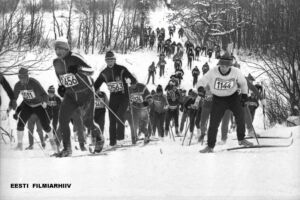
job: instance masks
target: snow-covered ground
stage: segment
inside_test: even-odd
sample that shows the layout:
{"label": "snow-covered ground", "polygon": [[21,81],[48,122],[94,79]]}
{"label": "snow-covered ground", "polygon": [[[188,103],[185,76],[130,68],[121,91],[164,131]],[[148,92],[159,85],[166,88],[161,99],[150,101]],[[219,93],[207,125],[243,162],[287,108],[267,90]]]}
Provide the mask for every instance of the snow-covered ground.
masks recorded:
{"label": "snow-covered ground", "polygon": [[[177,137],[175,142],[168,137],[163,141],[153,142],[146,146],[139,145],[107,152],[97,156],[79,156],[85,154],[74,148],[79,143],[73,142],[73,152],[74,158],[50,158],[44,154],[50,154],[50,146],[48,142],[45,153],[35,143],[35,149],[31,151],[13,151],[17,143],[5,144],[1,140],[0,187],[0,199],[28,199],[32,200],[37,199],[281,199],[300,199],[300,161],[299,157],[300,147],[300,126],[289,128],[278,125],[266,131],[263,130],[263,116],[260,107],[253,122],[257,132],[263,135],[276,135],[285,136],[292,132],[294,142],[292,146],[288,148],[249,149],[230,152],[222,151],[227,147],[237,146],[236,133],[230,133],[227,144],[222,146],[217,145],[213,154],[200,154],[199,150],[205,147],[193,141],[191,146],[181,145],[181,139]],[[143,50],[125,55],[117,54],[117,62],[124,65],[135,74],[140,82],[146,83],[148,68],[152,61],[158,62],[157,52]],[[57,80],[53,70],[32,75],[39,80],[46,90],[52,84],[57,86]],[[95,69],[95,79],[105,66],[104,55],[85,55],[86,59]],[[151,23],[155,29],[157,25],[167,27],[166,16],[164,9],[151,14]],[[31,188],[33,183],[71,184],[71,188],[57,189],[42,189]],[[165,77],[160,79],[156,76],[156,83],[165,86],[174,70],[172,60],[168,58]],[[183,66],[185,73],[182,87],[188,89],[192,88],[192,73],[186,68],[187,61],[184,55]],[[1,126],[9,130],[12,129],[16,139],[16,123],[10,114],[9,119],[1,121]],[[260,140],[260,144],[285,144],[291,140],[281,139],[279,140]],[[15,183],[24,183],[29,184],[29,188],[17,189],[10,186]],[[201,67],[209,58],[202,57],[194,65]],[[252,69],[242,63],[242,69],[246,76]],[[4,102],[1,109],[6,109],[9,100],[1,93]],[[126,128],[126,142],[130,142],[130,135],[129,128]],[[17,80],[17,76],[8,78],[12,86]],[[108,119],[106,119],[105,135],[108,139]],[[213,59],[209,63],[210,67],[214,67],[217,61]],[[24,136],[24,147],[28,145],[27,134]],[[148,85],[149,90],[155,89],[156,85]],[[107,92],[105,84],[102,89]],[[4,118],[3,111],[0,118]],[[177,34],[174,39],[178,41]]]}

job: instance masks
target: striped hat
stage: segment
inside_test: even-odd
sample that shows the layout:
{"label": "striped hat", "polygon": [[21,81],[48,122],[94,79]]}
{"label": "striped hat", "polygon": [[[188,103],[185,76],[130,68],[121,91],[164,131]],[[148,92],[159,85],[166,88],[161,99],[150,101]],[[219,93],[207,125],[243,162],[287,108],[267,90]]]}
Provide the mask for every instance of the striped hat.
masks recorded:
{"label": "striped hat", "polygon": [[68,50],[70,50],[70,45],[69,47],[68,40],[65,38],[61,37],[57,39],[54,44],[54,47],[57,48]]}

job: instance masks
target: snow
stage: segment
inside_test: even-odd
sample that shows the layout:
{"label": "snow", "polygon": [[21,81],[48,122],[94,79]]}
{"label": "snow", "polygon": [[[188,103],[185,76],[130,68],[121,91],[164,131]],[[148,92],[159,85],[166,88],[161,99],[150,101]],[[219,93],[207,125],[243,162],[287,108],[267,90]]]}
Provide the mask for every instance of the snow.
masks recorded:
{"label": "snow", "polygon": [[[254,126],[260,135],[278,135],[285,136],[292,132],[294,142],[292,146],[288,148],[249,149],[230,152],[222,151],[227,147],[237,146],[236,133],[229,133],[226,145],[216,145],[215,149],[216,153],[208,154],[200,154],[199,150],[205,147],[192,141],[192,146],[182,145],[181,139],[177,137],[175,142],[167,136],[164,141],[152,142],[146,146],[138,146],[119,149],[97,156],[79,156],[85,154],[75,149],[78,143],[73,141],[73,155],[77,157],[59,159],[45,156],[51,152],[49,142],[44,153],[35,143],[35,149],[31,151],[14,151],[15,143],[4,144],[1,140],[0,200],[10,199],[74,199],[201,199],[300,199],[300,169],[299,165],[300,139],[300,126],[294,127],[287,127],[280,125],[265,131],[263,127],[263,117],[261,108],[258,108],[254,122]],[[148,67],[152,61],[158,62],[157,53],[149,50],[144,50],[126,55],[116,54],[117,62],[124,65],[135,74],[140,82],[146,83]],[[46,90],[52,83],[56,86],[57,81],[53,69],[46,72],[38,72],[32,76],[37,78]],[[98,76],[99,72],[105,67],[104,55],[86,55],[85,57],[95,69],[94,77]],[[71,188],[49,189],[37,189],[31,187],[31,183],[68,183],[72,184]],[[153,27],[162,26],[167,27],[166,16],[163,12],[151,13]],[[1,111],[1,126],[8,130],[12,129],[16,139],[16,123],[10,114],[9,119],[5,120],[4,113]],[[172,59],[167,59],[166,76],[160,80],[156,74],[156,83],[165,86],[174,69]],[[186,68],[187,62],[185,55],[183,63],[185,73],[182,87],[187,89],[192,88],[192,79],[191,72]],[[276,144],[289,143],[285,138],[278,140],[260,140],[260,144]],[[11,188],[12,183],[29,183],[30,187],[21,189]],[[245,63],[241,63],[241,68],[245,75],[252,71]],[[208,61],[208,57],[200,57],[200,61],[194,63],[200,67]],[[8,101],[7,97],[1,93],[3,103],[1,110],[7,107]],[[130,130],[126,127],[126,142],[130,143]],[[17,80],[17,76],[10,76],[9,81],[13,86]],[[216,66],[217,60],[213,59],[209,63],[210,67]],[[105,127],[105,137],[108,138],[108,118]],[[28,146],[28,139],[25,131],[24,146]],[[150,90],[155,89],[156,85],[148,85]],[[175,33],[175,40],[180,41]],[[107,91],[106,85],[101,88]]]}

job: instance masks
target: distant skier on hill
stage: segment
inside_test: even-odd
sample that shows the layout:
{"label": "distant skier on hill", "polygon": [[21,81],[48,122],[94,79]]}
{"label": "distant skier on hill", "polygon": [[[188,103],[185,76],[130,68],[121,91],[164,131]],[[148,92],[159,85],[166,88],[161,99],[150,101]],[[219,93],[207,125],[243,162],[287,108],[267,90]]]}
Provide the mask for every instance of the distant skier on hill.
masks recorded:
{"label": "distant skier on hill", "polygon": [[194,66],[196,67],[192,70],[193,82],[193,88],[195,86],[198,81],[198,77],[200,74],[200,72],[197,66]]}
{"label": "distant skier on hill", "polygon": [[155,80],[156,69],[155,64],[156,63],[152,62],[148,69],[148,77],[147,84],[149,84],[150,78],[151,76],[152,78],[152,83],[153,85],[156,83],[154,82]]}

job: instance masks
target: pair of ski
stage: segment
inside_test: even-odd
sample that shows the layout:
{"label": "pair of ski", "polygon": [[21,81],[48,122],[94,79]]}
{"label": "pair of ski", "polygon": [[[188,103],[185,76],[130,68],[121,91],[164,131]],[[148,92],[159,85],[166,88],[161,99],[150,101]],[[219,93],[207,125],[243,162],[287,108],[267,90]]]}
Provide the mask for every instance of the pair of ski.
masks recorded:
{"label": "pair of ski", "polygon": [[107,155],[109,151],[110,152],[118,150],[124,150],[133,147],[141,147],[145,146],[150,143],[152,142],[159,141],[156,139],[150,139],[148,143],[144,143],[144,141],[142,140],[138,140],[136,144],[127,144],[117,145],[110,147],[105,148],[99,153],[95,153],[94,150],[94,146],[92,145],[89,146],[88,149],[89,152],[87,154],[77,155],[72,155],[72,157],[77,157],[92,156],[96,156]]}
{"label": "pair of ski", "polygon": [[[264,148],[279,148],[290,147],[293,143],[293,139],[291,139],[288,143],[284,144],[259,144],[251,146],[245,146],[233,147],[225,149],[223,150],[230,151],[243,149],[247,149]],[[292,138],[293,134],[292,131],[289,136],[260,136],[256,138],[259,139],[281,139],[286,140]],[[245,137],[245,139],[255,139],[255,137]]]}

